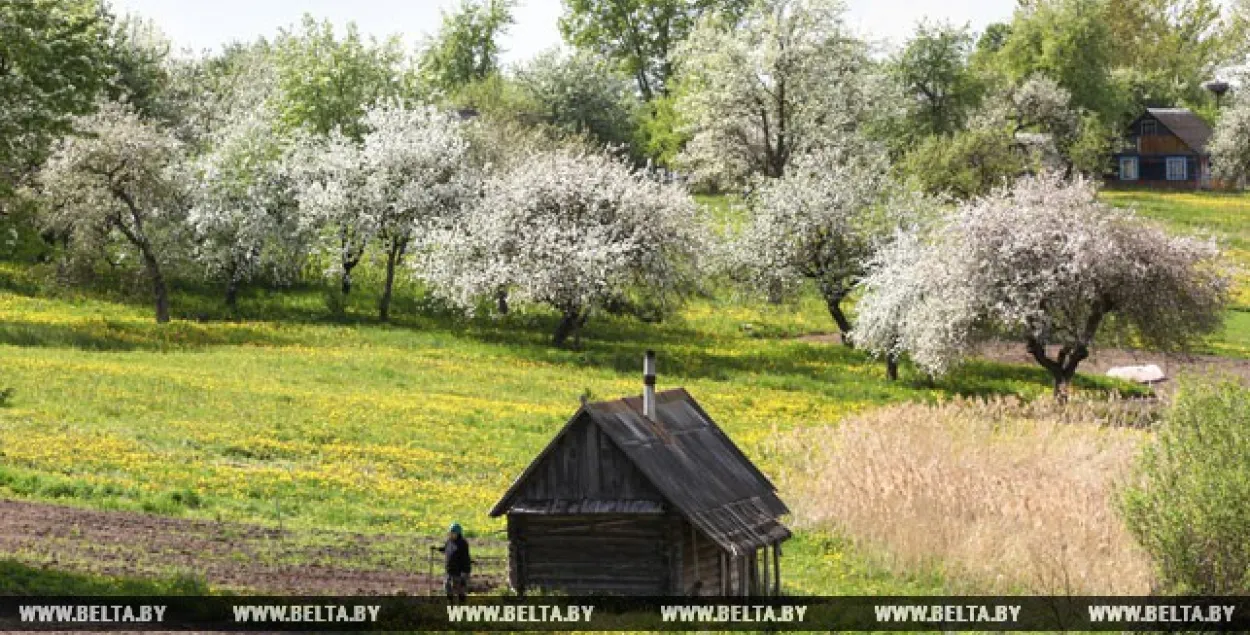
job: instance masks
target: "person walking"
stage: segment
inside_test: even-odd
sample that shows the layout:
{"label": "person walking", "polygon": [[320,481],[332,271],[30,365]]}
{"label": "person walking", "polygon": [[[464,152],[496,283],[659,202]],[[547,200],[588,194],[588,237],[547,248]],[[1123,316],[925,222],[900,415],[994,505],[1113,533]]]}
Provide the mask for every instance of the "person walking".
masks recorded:
{"label": "person walking", "polygon": [[446,576],[444,586],[445,591],[449,600],[464,603],[467,596],[471,566],[471,561],[469,545],[463,536],[463,529],[459,523],[453,523],[449,528],[445,544],[440,547],[434,546],[430,548],[443,552],[445,559],[445,570]]}

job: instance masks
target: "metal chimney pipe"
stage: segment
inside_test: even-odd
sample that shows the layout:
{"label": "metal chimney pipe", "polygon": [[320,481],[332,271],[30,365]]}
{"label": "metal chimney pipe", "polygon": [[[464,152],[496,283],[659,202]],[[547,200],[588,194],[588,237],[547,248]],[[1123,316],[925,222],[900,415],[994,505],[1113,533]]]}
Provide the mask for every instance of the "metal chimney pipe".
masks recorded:
{"label": "metal chimney pipe", "polygon": [[645,352],[644,361],[644,382],[643,405],[643,415],[651,419],[655,419],[656,413],[656,395],[655,391],[656,375],[656,354],[652,349]]}

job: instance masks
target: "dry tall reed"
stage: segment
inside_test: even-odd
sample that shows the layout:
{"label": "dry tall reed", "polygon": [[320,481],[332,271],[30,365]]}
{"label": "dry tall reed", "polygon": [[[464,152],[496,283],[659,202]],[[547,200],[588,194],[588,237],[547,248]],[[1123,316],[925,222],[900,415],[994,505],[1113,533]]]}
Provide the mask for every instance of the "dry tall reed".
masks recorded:
{"label": "dry tall reed", "polygon": [[805,429],[780,436],[775,450],[783,456],[782,496],[792,505],[795,525],[836,530],[881,554],[895,567],[940,566],[962,582],[962,592],[1030,592],[1050,594],[1136,594],[1150,591],[1151,567],[1115,512],[1113,494],[1147,432],[1141,429],[1151,418],[1151,407],[1131,402],[1073,402],[1064,407],[1044,399],[1030,403],[1003,399],[988,401],[958,401],[935,405],[909,404],[886,408],[848,419],[835,428]]}

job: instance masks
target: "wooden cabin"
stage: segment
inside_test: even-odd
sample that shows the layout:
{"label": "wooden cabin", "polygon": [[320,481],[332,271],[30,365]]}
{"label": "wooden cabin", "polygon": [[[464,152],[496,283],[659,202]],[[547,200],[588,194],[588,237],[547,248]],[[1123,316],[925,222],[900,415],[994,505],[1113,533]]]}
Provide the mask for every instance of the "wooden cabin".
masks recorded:
{"label": "wooden cabin", "polygon": [[1135,186],[1185,188],[1210,188],[1210,159],[1206,146],[1212,132],[1207,123],[1190,110],[1183,108],[1148,108],[1143,114],[1133,121],[1127,132],[1125,146],[1113,156],[1112,172],[1107,177],[1108,184],[1114,186]]}
{"label": "wooden cabin", "polygon": [[507,514],[509,581],[518,593],[541,589],[580,595],[603,594],[639,596],[685,595],[758,596],[781,593],[780,544],[792,534],[778,519],[789,512],[771,483],[715,423],[689,393],[681,388],[656,393],[654,386],[654,354],[645,358],[644,395],[583,404],[517,479],[490,512],[493,517]]}

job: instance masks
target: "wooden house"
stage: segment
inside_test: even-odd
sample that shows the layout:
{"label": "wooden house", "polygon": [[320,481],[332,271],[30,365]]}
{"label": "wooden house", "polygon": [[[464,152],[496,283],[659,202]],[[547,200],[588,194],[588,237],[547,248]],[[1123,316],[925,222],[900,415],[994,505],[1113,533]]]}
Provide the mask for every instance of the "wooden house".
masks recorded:
{"label": "wooden house", "polygon": [[769,595],[781,593],[780,543],[792,535],[778,518],[789,512],[773,486],[685,389],[654,391],[654,355],[649,352],[644,363],[644,395],[583,404],[511,486],[491,511],[491,516],[507,515],[510,583],[519,594],[539,588],[578,595],[601,594],[641,596],[680,595]]}
{"label": "wooden house", "polygon": [[1210,187],[1210,159],[1206,146],[1212,132],[1207,123],[1190,110],[1183,108],[1148,108],[1143,114],[1133,121],[1128,130],[1124,147],[1113,155],[1112,171],[1107,178],[1109,185],[1190,188]]}

